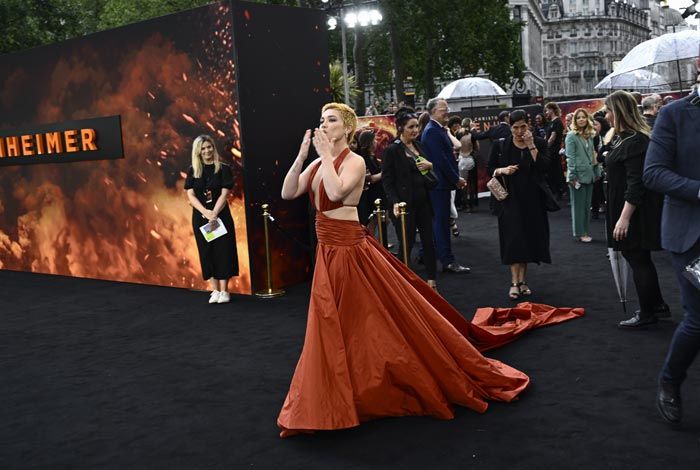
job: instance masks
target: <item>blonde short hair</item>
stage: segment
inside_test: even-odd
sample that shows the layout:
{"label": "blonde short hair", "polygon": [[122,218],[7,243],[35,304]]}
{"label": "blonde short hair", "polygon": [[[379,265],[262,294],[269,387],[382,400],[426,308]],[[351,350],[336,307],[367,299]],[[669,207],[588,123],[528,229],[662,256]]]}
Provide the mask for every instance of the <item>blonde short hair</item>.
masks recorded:
{"label": "blonde short hair", "polygon": [[322,109],[322,113],[329,109],[331,109],[339,111],[345,127],[350,128],[350,132],[347,137],[348,143],[352,141],[357,128],[357,122],[358,124],[357,116],[355,112],[352,108],[345,104],[341,103],[332,102],[324,105]]}

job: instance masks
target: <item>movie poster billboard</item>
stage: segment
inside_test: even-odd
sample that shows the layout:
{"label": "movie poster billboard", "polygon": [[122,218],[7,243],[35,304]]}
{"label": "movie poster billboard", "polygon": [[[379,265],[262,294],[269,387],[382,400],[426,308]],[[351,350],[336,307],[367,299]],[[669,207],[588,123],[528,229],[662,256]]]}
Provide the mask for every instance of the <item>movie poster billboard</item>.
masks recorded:
{"label": "movie poster billboard", "polygon": [[[0,135],[4,135],[6,155],[0,168],[0,268],[5,269],[200,289],[206,289],[192,232],[192,212],[182,187],[191,159],[191,144],[196,135],[208,134],[214,137],[223,161],[233,169],[234,185],[228,201],[235,223],[240,275],[230,282],[232,292],[248,293],[251,289],[238,100],[230,2],[217,4],[53,45],[0,57]],[[119,117],[109,130],[95,127],[111,116]],[[92,156],[90,144],[109,153],[102,160]],[[116,134],[118,147],[104,148]],[[19,135],[19,151],[14,150]],[[91,142],[89,131],[96,132]]]}

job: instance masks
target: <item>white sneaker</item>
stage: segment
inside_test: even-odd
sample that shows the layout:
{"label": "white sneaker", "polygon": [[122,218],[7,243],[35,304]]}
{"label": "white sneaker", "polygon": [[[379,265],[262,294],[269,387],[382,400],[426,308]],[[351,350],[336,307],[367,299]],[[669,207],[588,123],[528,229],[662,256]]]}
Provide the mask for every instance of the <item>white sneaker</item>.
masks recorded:
{"label": "white sneaker", "polygon": [[221,291],[219,294],[218,301],[219,304],[224,303],[228,303],[230,300],[230,295],[229,293],[225,291]]}
{"label": "white sneaker", "polygon": [[218,303],[219,301],[221,292],[214,290],[211,294],[208,303],[211,304]]}

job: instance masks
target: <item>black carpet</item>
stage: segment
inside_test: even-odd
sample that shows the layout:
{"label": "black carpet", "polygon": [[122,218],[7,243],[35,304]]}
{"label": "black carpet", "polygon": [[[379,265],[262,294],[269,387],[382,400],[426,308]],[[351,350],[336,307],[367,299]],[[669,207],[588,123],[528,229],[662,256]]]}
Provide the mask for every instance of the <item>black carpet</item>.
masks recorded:
{"label": "black carpet", "polygon": [[[453,421],[414,417],[376,420],[354,429],[281,440],[275,423],[303,342],[309,284],[291,288],[285,297],[268,301],[236,296],[230,305],[206,305],[207,295],[201,292],[4,271],[0,273],[0,469],[195,469],[206,468],[365,469],[369,468],[426,469],[557,469],[698,468],[700,460],[700,368],[695,364],[684,387],[685,408],[684,425],[677,431],[666,426],[658,416],[654,405],[656,377],[682,309],[667,254],[655,254],[663,291],[674,317],[647,331],[620,331],[614,326],[623,316],[606,259],[602,221],[593,221],[595,242],[587,245],[572,241],[567,207],[551,217],[553,265],[532,266],[528,277],[535,302],[586,307],[586,317],[529,333],[516,342],[487,354],[529,373],[533,383],[517,403],[493,403],[484,415],[460,407]],[[458,260],[472,267],[471,275],[440,275],[440,292],[470,319],[478,306],[508,306],[509,271],[499,261],[496,222],[482,205],[481,213],[460,215],[461,236],[453,241]]]}

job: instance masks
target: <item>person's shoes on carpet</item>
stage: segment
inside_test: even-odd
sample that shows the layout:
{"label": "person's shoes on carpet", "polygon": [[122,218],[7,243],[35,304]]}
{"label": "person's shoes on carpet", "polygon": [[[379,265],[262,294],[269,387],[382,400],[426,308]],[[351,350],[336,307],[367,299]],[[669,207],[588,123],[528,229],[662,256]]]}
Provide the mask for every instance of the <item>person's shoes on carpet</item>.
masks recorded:
{"label": "person's shoes on carpet", "polygon": [[[658,319],[666,319],[671,318],[671,314],[670,307],[664,303],[654,308],[653,312],[654,316]],[[639,309],[634,312],[635,315],[641,315],[641,310]]]}
{"label": "person's shoes on carpet", "polygon": [[213,304],[218,303],[220,294],[220,292],[216,290],[213,290],[211,294],[208,302],[209,304]]}
{"label": "person's shoes on carpet", "polygon": [[465,274],[470,272],[470,268],[465,266],[460,265],[459,263],[453,262],[443,267],[443,272],[446,272],[458,274]]}
{"label": "person's shoes on carpet", "polygon": [[682,416],[682,408],[680,390],[680,386],[660,379],[656,399],[657,408],[663,419],[669,424],[676,425],[680,423]]}
{"label": "person's shoes on carpet", "polygon": [[646,314],[642,315],[640,311],[640,313],[635,312],[634,316],[629,319],[622,321],[618,323],[618,327],[622,329],[634,329],[638,328],[642,329],[647,327],[658,322],[657,318],[652,314]]}

